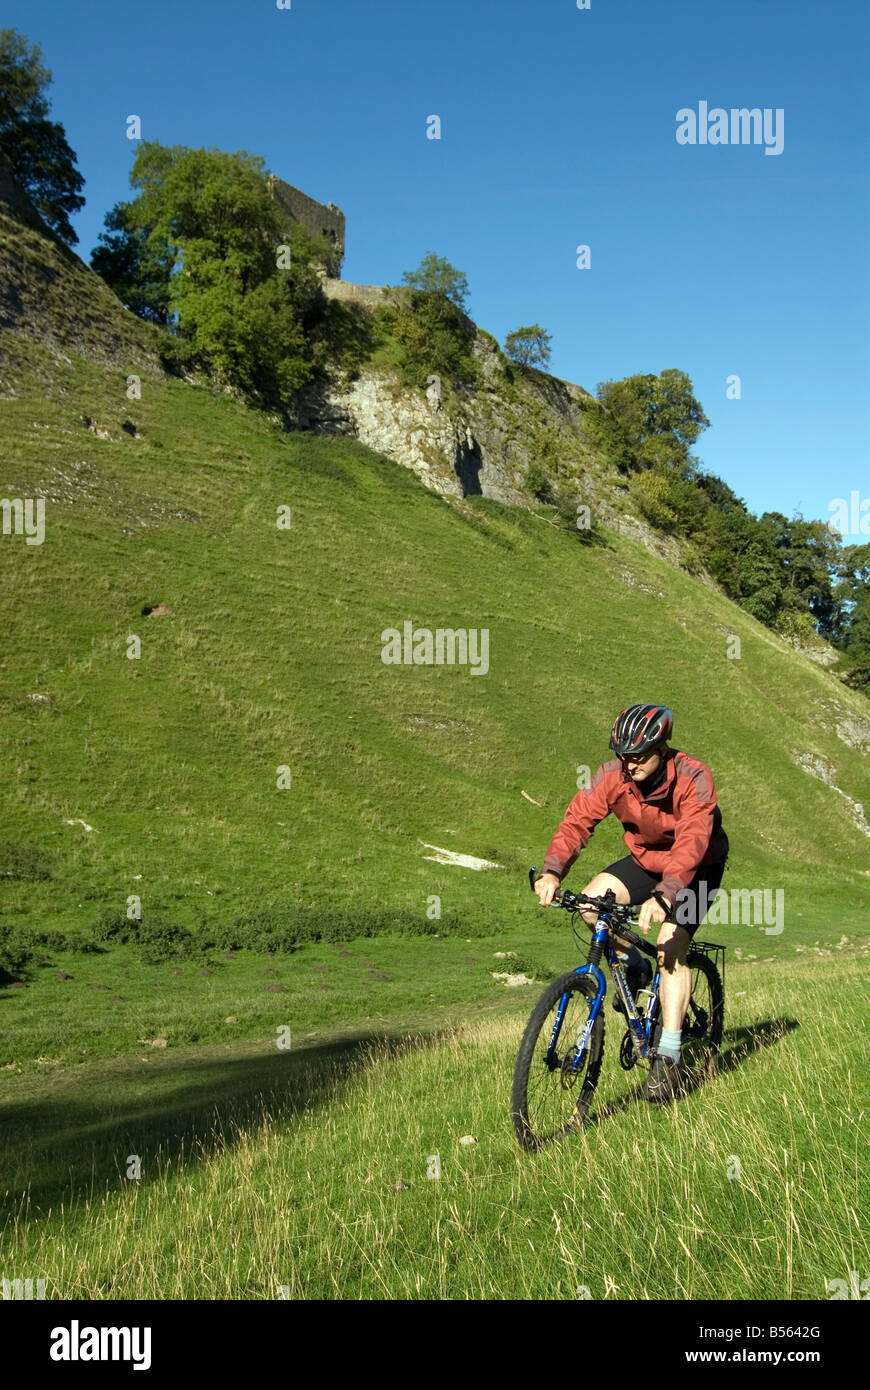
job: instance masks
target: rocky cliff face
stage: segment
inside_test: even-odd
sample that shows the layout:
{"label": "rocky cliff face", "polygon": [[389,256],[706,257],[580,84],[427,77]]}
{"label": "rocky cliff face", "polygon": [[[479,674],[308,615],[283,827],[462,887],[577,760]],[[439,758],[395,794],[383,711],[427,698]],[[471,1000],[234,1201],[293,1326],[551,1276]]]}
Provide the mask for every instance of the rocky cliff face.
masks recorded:
{"label": "rocky cliff face", "polygon": [[[626,534],[675,564],[681,562],[678,542],[658,534],[635,512],[619,480],[597,460],[584,417],[594,400],[584,388],[534,369],[518,367],[504,359],[493,337],[476,329],[473,352],[481,373],[478,389],[442,392],[436,378],[426,392],[406,386],[387,369],[367,364],[350,380],[333,380],[308,387],[299,393],[289,426],[322,433],[352,436],[411,470],[432,490],[448,496],[482,495],[511,505],[536,506],[535,498],[525,481],[529,466],[544,459],[569,484],[597,522]],[[370,308],[377,307],[380,288],[324,281],[326,294]]]}
{"label": "rocky cliff face", "polygon": [[[511,504],[528,505],[531,497],[525,485],[526,470],[536,457],[535,436],[548,427],[567,434],[562,444],[577,455],[578,467],[588,449],[582,441],[578,399],[589,396],[579,387],[536,372],[505,368],[494,339],[477,331],[472,351],[481,369],[482,390],[451,392],[448,404],[435,377],[426,393],[403,385],[393,373],[370,365],[361,369],[352,381],[313,385],[299,394],[294,425],[321,433],[351,435],[413,470],[427,486],[445,496],[483,495]],[[334,297],[349,298],[345,289]],[[367,303],[357,294],[356,303]]]}

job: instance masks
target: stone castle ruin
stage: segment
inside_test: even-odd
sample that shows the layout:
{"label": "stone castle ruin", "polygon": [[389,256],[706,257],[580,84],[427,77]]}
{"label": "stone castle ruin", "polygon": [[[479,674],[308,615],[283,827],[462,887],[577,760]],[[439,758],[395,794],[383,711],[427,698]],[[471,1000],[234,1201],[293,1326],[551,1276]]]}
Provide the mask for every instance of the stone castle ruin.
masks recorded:
{"label": "stone castle ruin", "polygon": [[281,210],[292,221],[302,225],[313,234],[325,237],[332,243],[333,253],[322,270],[325,276],[340,278],[345,246],[345,216],[333,202],[324,205],[314,200],[300,190],[288,184],[275,176],[269,176],[268,183],[271,195]]}
{"label": "stone castle ruin", "polygon": [[268,180],[271,195],[290,220],[304,226],[314,234],[326,237],[332,243],[333,251],[327,263],[317,268],[321,276],[324,293],[331,298],[374,306],[383,301],[384,293],[383,287],[356,284],[341,279],[341,269],[345,251],[345,215],[332,201],[325,205],[311,198],[302,191],[271,174]]}

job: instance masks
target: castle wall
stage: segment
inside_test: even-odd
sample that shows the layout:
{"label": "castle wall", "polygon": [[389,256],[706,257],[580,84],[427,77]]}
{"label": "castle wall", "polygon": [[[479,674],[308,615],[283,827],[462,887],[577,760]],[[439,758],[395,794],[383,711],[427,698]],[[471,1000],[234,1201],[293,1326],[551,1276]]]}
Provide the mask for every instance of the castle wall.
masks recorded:
{"label": "castle wall", "polygon": [[325,276],[322,281],[323,291],[327,297],[345,302],[352,302],[362,304],[373,308],[383,303],[386,292],[381,286],[359,284]]}
{"label": "castle wall", "polygon": [[345,251],[345,216],[334,203],[323,205],[296,188],[273,176],[269,181],[272,195],[282,209],[291,219],[300,223],[313,233],[327,237],[336,249],[335,265],[328,267],[339,272]]}

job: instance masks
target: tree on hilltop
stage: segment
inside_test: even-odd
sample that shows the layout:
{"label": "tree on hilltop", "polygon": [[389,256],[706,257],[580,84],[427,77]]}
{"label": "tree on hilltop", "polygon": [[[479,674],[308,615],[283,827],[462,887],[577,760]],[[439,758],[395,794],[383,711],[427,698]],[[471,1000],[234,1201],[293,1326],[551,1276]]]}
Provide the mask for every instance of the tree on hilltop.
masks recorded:
{"label": "tree on hilltop", "polygon": [[143,319],[165,325],[169,323],[171,315],[170,294],[170,279],[174,265],[174,251],[150,237],[150,231],[140,214],[142,210],[134,203],[120,201],[114,205],[104,219],[105,228],[91,254],[91,267],[109,286],[127,308]]}
{"label": "tree on hilltop", "polygon": [[466,276],[450,264],[445,258],[439,257],[433,252],[428,252],[414,271],[404,273],[402,279],[404,284],[416,290],[443,295],[464,311],[469,289]]}
{"label": "tree on hilltop", "polygon": [[834,594],[839,604],[837,628],[837,643],[843,651],[837,670],[847,684],[870,695],[870,544],[845,546],[840,557],[837,569],[838,579]]}
{"label": "tree on hilltop", "polygon": [[138,149],[129,180],[137,196],[111,209],[91,263],[128,307],[142,317],[170,325],[189,359],[201,362],[209,371],[271,404],[284,404],[289,394],[312,378],[312,350],[305,333],[322,316],[323,296],[313,262],[324,260],[325,242],[299,224],[292,225],[271,196],[262,157],[242,151],[234,153],[145,142]]}
{"label": "tree on hilltop", "polygon": [[665,369],[658,376],[643,374],[598,384],[597,397],[610,413],[620,439],[619,464],[624,472],[640,471],[655,466],[669,466],[688,479],[694,473],[696,464],[688,450],[710,422],[693,394],[691,380],[686,373],[677,369]]}
{"label": "tree on hilltop", "polygon": [[543,367],[549,364],[551,335],[538,324],[522,327],[508,334],[505,340],[505,355],[522,365]]}
{"label": "tree on hilltop", "polygon": [[73,245],[79,240],[69,220],[69,214],[78,211],[86,202],[79,192],[85,181],[76,168],[76,155],[67,142],[63,126],[48,119],[50,104],[45,95],[52,78],[51,72],[43,66],[39,44],[30,46],[25,36],[12,28],[0,30],[0,160],[5,160],[13,176],[26,192],[47,225],[68,245]]}

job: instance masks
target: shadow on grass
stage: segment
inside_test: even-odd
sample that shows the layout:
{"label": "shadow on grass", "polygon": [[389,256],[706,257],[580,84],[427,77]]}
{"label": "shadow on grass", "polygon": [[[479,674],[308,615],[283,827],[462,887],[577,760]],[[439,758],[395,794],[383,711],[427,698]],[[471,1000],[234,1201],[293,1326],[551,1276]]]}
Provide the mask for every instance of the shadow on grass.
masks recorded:
{"label": "shadow on grass", "polygon": [[[719,1056],[718,1071],[723,1072],[736,1070],[754,1050],[777,1043],[800,1026],[796,1019],[778,1018],[731,1030],[725,1030],[722,1049]],[[726,1040],[731,1040],[731,1046],[725,1049]]]}
{"label": "shadow on grass", "polygon": [[[725,1030],[718,1060],[717,1070],[712,1076],[696,1081],[689,1094],[695,1094],[714,1082],[718,1076],[737,1069],[755,1050],[773,1045],[800,1026],[796,1019],[778,1018],[731,1030]],[[642,1093],[646,1078],[644,1082],[620,1098],[598,1109],[594,1109],[585,1122],[585,1128],[591,1128],[609,1118],[627,1110],[639,1103],[648,1104]]]}
{"label": "shadow on grass", "polygon": [[112,1065],[96,1085],[83,1078],[73,1100],[69,1098],[69,1085],[54,1093],[0,1103],[0,1223],[17,1213],[30,1218],[82,1199],[98,1199],[107,1189],[117,1191],[125,1182],[129,1155],[142,1158],[142,1182],[173,1165],[174,1171],[234,1142],[239,1129],[255,1126],[267,1116],[280,1124],[306,1109],[340,1100],[348,1085],[372,1063],[371,1048],[428,1047],[453,1034],[453,1029],[434,1029],[430,1032],[385,1031],[279,1051],[274,1056],[185,1058],[149,1069]]}

